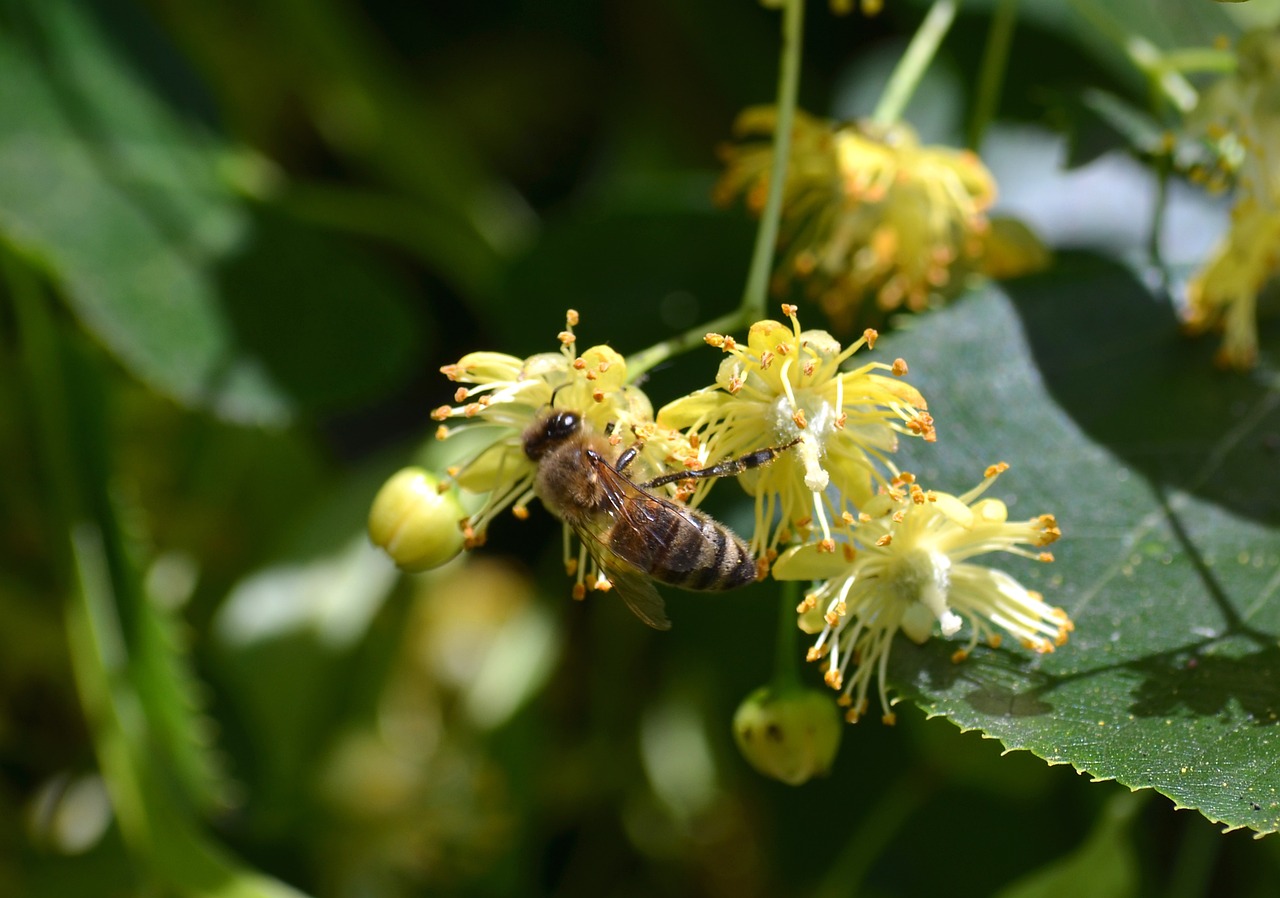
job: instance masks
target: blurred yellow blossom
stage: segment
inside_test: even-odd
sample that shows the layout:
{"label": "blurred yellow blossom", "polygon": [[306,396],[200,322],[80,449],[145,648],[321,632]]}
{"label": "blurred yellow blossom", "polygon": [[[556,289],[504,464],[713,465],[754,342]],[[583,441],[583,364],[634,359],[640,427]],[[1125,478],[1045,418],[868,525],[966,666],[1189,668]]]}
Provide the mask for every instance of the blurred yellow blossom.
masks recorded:
{"label": "blurred yellow blossom", "polygon": [[519,818],[511,786],[483,734],[506,721],[545,684],[558,651],[548,613],[537,603],[535,584],[515,569],[489,559],[470,557],[417,581],[397,630],[398,646],[388,656],[371,712],[336,737],[321,758],[315,798],[324,811],[316,820],[326,881],[351,893],[361,892],[359,884],[390,875],[415,881],[422,891],[451,893],[460,881],[500,857]]}
{"label": "blurred yellow blossom", "polygon": [[979,486],[959,496],[922,489],[910,474],[902,474],[862,510],[841,552],[823,552],[815,545],[798,546],[784,554],[773,567],[775,579],[823,581],[799,606],[802,628],[819,636],[809,652],[810,661],[826,657],[826,683],[842,692],[841,703],[848,707],[847,717],[852,723],[865,714],[870,681],[877,678],[884,722],[893,723],[885,680],[893,637],[900,630],[918,644],[928,640],[936,620],[944,637],[956,634],[966,619],[973,631],[967,645],[952,656],[962,661],[982,639],[994,647],[1000,643],[997,627],[1016,637],[1024,647],[1044,654],[1065,642],[1073,626],[1067,615],[1002,571],[966,562],[971,558],[997,550],[1049,562],[1053,557],[1042,549],[1061,535],[1052,514],[1010,522],[1003,501],[978,498],[1007,466],[990,466]]}
{"label": "blurred yellow blossom", "polygon": [[1223,365],[1241,369],[1253,367],[1257,356],[1256,295],[1280,269],[1280,32],[1269,29],[1246,33],[1236,48],[1239,61],[1236,72],[1219,80],[1204,93],[1192,117],[1192,126],[1217,145],[1226,167],[1236,175],[1237,199],[1227,234],[1188,284],[1187,330],[1196,334],[1215,327],[1225,331],[1218,358]]}
{"label": "blurred yellow blossom", "polygon": [[[952,288],[957,280],[973,270],[988,271],[984,263],[992,236],[987,212],[997,196],[993,177],[974,153],[945,147],[921,146],[915,132],[904,123],[878,128],[867,122],[837,124],[796,111],[784,196],[781,246],[785,248],[775,276],[776,288],[799,280],[820,303],[838,330],[847,330],[866,315],[863,305],[871,297],[882,312],[904,307],[916,312]],[[745,109],[734,126],[741,141],[722,150],[726,169],[716,188],[716,200],[724,205],[740,194],[757,215],[763,207],[773,161],[772,135],[777,113],[771,106]],[[1026,243],[1001,242],[994,272],[1006,277],[1044,264],[1045,251],[1034,239],[1026,251],[1018,249]]]}
{"label": "blurred yellow blossom", "polygon": [[[876,464],[892,474],[896,470],[887,455],[895,450],[899,433],[934,440],[934,427],[923,396],[900,378],[908,368],[900,358],[892,364],[869,362],[851,370],[840,369],[861,347],[872,347],[878,334],[870,330],[845,349],[825,330],[801,331],[794,305],[782,307],[790,324],[766,319],[751,326],[746,347],[725,335],[709,334],[706,340],[726,352],[714,385],[676,400],[659,410],[659,425],[686,431],[690,447],[686,467],[699,469],[768,446],[793,446],[771,464],[745,472],[737,480],[755,500],[755,529],[751,547],[759,558],[775,550],[791,528],[807,531],[816,521],[825,545],[832,546],[829,517],[839,518],[874,494],[876,483],[885,481]],[[695,503],[709,486],[709,481],[700,481]],[[780,513],[782,526],[773,525]]]}

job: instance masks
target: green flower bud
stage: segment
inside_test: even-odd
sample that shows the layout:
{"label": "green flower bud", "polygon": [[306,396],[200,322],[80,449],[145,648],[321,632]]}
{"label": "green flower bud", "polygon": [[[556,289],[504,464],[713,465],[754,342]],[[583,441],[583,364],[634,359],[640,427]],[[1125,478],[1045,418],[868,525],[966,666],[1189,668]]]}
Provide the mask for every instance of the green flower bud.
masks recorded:
{"label": "green flower bud", "polygon": [[754,691],[737,709],[733,723],[735,739],[743,755],[758,772],[791,785],[801,785],[817,774],[827,774],[839,748],[843,728],[839,710],[829,694],[823,691],[798,687],[779,689],[766,685]]}
{"label": "green flower bud", "polygon": [[440,492],[436,477],[421,468],[405,468],[393,475],[378,492],[370,511],[368,529],[372,542],[384,550],[402,571],[421,572],[441,565],[458,555],[464,544],[464,537],[458,523],[465,515],[452,491]]}

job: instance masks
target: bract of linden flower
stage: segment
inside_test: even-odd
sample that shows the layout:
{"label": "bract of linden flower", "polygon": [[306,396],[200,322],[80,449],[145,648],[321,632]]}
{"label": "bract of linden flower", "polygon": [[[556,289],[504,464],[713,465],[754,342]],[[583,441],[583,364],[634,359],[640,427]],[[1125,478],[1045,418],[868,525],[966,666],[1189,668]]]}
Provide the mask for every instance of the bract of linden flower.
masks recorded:
{"label": "bract of linden flower", "polygon": [[[432,418],[441,422],[436,438],[446,439],[463,429],[483,428],[487,437],[468,459],[450,469],[441,489],[457,486],[468,492],[489,494],[481,510],[461,523],[469,548],[482,542],[490,521],[509,506],[520,519],[527,516],[527,505],[535,498],[534,485],[536,466],[524,453],[521,435],[549,406],[577,411],[596,434],[609,434],[608,440],[621,451],[636,442],[643,442],[638,465],[658,468],[688,451],[680,434],[655,427],[650,400],[637,386],[627,383],[626,360],[609,346],[594,346],[578,355],[573,327],[578,323],[577,312],[569,311],[565,330],[558,335],[561,350],[520,358],[496,352],[473,352],[441,370],[449,379],[459,384],[454,396],[456,405],[444,405],[432,411]],[[585,570],[571,559],[566,529],[566,563],[572,569]],[[461,420],[461,428],[442,423]]]}
{"label": "bract of linden flower", "polygon": [[[992,275],[1009,276],[1042,266],[1047,256],[1037,240],[1010,242],[993,233],[986,213],[996,198],[995,180],[977,156],[970,151],[923,145],[907,124],[878,127],[866,122],[840,124],[796,112],[784,192],[780,244],[785,248],[774,279],[779,290],[794,281],[802,282],[840,331],[867,317],[863,304],[871,298],[882,312],[904,307],[917,312],[952,289],[965,274],[985,270],[988,242],[994,242]],[[771,139],[777,119],[773,107],[751,107],[740,114],[734,129],[742,142],[722,148],[725,169],[714,198],[724,205],[742,193],[750,210],[760,213],[767,195],[774,154]]]}
{"label": "bract of linden flower", "polygon": [[1217,144],[1226,168],[1236,175],[1237,198],[1228,232],[1188,285],[1186,323],[1192,334],[1219,327],[1225,335],[1217,360],[1226,366],[1247,370],[1255,364],[1257,355],[1256,305],[1258,292],[1280,271],[1280,33],[1270,29],[1247,33],[1237,45],[1238,71],[1219,80],[1204,93],[1192,117],[1191,126]]}
{"label": "bract of linden flower", "polygon": [[[790,324],[766,319],[751,326],[745,347],[730,337],[711,333],[706,340],[726,353],[714,385],[676,400],[659,410],[658,421],[662,427],[684,430],[690,446],[687,468],[702,468],[767,447],[788,447],[770,464],[746,471],[737,480],[755,500],[755,526],[751,550],[767,564],[782,540],[816,526],[826,550],[835,548],[830,525],[874,495],[876,484],[897,471],[887,455],[895,450],[899,433],[935,439],[933,422],[921,393],[900,379],[908,369],[900,358],[891,365],[873,361],[847,371],[840,367],[864,346],[871,347],[878,335],[870,330],[845,349],[825,330],[801,331],[794,306],[782,306]],[[696,504],[711,482],[701,479],[692,501]]]}
{"label": "bract of linden flower", "polygon": [[1066,642],[1073,625],[1064,610],[1047,605],[1040,594],[1028,589],[1004,571],[971,563],[970,558],[999,551],[1052,562],[1052,554],[1041,550],[1061,536],[1052,514],[1011,522],[1003,501],[978,498],[1008,466],[1002,463],[989,467],[981,484],[959,496],[922,489],[910,474],[901,474],[885,491],[865,505],[840,553],[823,553],[813,544],[794,548],[779,558],[772,573],[776,579],[821,581],[799,606],[801,628],[818,636],[809,653],[809,661],[826,658],[825,681],[839,691],[850,723],[866,714],[869,685],[876,679],[885,723],[895,722],[885,680],[893,640],[899,629],[918,644],[931,636],[936,621],[943,636],[955,635],[966,620],[972,631],[967,645],[953,653],[953,661],[963,661],[980,641],[997,648],[1002,630],[1017,638],[1024,647],[1043,654]]}

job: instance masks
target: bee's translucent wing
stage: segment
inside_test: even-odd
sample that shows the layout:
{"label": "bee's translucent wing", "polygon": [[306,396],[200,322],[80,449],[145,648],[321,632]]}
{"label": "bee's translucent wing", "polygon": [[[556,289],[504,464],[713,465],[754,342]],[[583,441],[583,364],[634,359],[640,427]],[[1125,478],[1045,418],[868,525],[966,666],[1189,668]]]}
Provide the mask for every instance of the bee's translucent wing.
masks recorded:
{"label": "bee's translucent wing", "polygon": [[614,524],[614,518],[609,515],[602,515],[589,521],[575,523],[573,528],[602,572],[630,610],[645,623],[658,630],[669,630],[671,624],[665,613],[665,604],[648,575],[631,564],[629,560],[618,554],[609,543],[607,536]]}
{"label": "bee's translucent wing", "polygon": [[642,573],[633,569],[601,565],[603,572],[629,609],[643,622],[653,628],[664,631],[671,629],[671,623],[665,613],[665,603],[648,577]]}

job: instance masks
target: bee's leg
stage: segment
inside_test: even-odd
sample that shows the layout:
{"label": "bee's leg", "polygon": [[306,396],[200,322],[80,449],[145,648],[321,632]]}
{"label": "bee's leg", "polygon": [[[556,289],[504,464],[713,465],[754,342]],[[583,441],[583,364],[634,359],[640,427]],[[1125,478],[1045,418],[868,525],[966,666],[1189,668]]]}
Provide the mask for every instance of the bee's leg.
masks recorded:
{"label": "bee's leg", "polygon": [[784,451],[796,445],[801,440],[797,439],[785,445],[760,449],[734,459],[726,460],[707,468],[671,473],[641,484],[642,488],[649,489],[684,480],[737,475],[747,470],[768,464]]}
{"label": "bee's leg", "polygon": [[643,443],[637,442],[631,446],[620,455],[615,465],[615,470],[622,474],[635,458],[643,446]]}
{"label": "bee's leg", "polygon": [[[617,472],[622,473],[632,462],[644,446],[644,441],[635,430],[634,424],[631,431],[637,440],[621,454],[615,463],[614,467]],[[613,426],[612,421],[606,430],[606,436],[608,435]]]}

